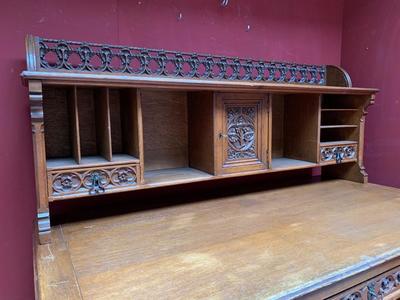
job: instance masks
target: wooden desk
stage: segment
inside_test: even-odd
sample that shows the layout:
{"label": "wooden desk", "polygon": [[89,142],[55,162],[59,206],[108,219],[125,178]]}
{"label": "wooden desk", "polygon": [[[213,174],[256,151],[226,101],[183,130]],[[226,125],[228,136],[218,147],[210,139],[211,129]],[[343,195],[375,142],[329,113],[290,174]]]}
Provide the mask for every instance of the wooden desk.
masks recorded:
{"label": "wooden desk", "polygon": [[[334,180],[213,199],[181,205],[90,220],[56,226],[52,232],[52,244],[38,245],[37,252],[38,291],[41,299],[288,299],[296,297],[307,299],[375,299],[367,297],[368,284],[379,295],[381,286],[392,292],[398,290],[400,265],[400,190],[371,184],[362,184],[340,180]],[[362,298],[344,297],[360,291]],[[382,280],[386,276],[389,280],[382,286]]]}

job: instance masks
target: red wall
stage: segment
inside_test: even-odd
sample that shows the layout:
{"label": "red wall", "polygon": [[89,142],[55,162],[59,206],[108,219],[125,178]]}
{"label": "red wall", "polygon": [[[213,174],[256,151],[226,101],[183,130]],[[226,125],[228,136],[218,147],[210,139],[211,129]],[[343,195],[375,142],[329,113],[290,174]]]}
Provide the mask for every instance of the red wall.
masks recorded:
{"label": "red wall", "polygon": [[[19,74],[25,67],[24,36],[29,33],[47,37],[113,43],[220,54],[321,64],[340,64],[343,0],[307,0],[302,1],[288,0],[271,1],[263,0],[231,0],[227,8],[222,8],[217,0],[188,1],[184,0],[110,0],[106,1],[62,0],[13,0],[2,6],[0,25],[1,40],[0,73],[1,108],[0,112],[1,144],[0,157],[1,175],[0,218],[0,299],[33,299],[32,252],[32,223],[34,218],[35,206],[31,135],[27,89],[22,86]],[[182,12],[182,20],[178,20],[178,14]],[[247,24],[251,29],[246,32]]]}
{"label": "red wall", "polygon": [[400,79],[399,75],[400,65],[400,1],[394,0],[387,0],[383,1],[377,0],[353,0],[345,2],[343,30],[342,65],[350,74],[355,86],[377,87],[381,90],[376,99],[376,104],[370,107],[366,125],[366,135],[365,164],[371,182],[400,188],[400,89]]}

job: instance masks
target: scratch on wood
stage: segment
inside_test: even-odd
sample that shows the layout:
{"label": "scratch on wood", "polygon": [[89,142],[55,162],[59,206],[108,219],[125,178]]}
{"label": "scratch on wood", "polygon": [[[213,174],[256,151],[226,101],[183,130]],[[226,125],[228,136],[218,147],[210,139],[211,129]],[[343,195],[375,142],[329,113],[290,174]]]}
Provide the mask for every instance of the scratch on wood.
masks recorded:
{"label": "scratch on wood", "polygon": [[60,285],[65,284],[69,284],[70,282],[69,280],[65,280],[63,281],[53,282],[48,284],[48,287],[58,287]]}
{"label": "scratch on wood", "polygon": [[54,261],[55,258],[51,250],[50,244],[48,244],[46,245],[48,249],[49,255],[42,257],[43,260],[47,260]]}

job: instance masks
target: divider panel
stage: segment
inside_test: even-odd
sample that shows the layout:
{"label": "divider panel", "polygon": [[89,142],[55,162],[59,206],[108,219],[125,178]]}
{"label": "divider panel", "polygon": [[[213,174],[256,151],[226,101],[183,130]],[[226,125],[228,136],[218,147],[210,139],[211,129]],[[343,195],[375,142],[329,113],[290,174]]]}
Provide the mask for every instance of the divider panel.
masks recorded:
{"label": "divider panel", "polygon": [[70,118],[71,138],[72,148],[72,153],[76,163],[80,164],[81,162],[80,136],[79,131],[79,119],[78,114],[77,93],[77,89],[75,85],[69,92],[68,95],[69,116]]}

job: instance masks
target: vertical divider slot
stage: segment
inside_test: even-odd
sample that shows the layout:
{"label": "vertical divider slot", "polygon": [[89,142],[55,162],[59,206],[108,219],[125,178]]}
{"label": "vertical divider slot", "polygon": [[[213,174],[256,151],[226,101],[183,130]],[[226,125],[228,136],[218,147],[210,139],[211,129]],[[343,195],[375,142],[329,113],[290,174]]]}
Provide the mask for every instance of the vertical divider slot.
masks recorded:
{"label": "vertical divider slot", "polygon": [[112,150],[111,131],[110,116],[109,93],[109,88],[101,88],[95,91],[95,111],[96,133],[96,137],[98,148],[99,154],[109,161],[112,161]]}
{"label": "vertical divider slot", "polygon": [[81,154],[80,143],[79,124],[77,96],[77,89],[75,85],[69,92],[68,95],[68,99],[69,113],[70,121],[71,135],[72,151],[73,157],[77,164],[81,164]]}
{"label": "vertical divider slot", "polygon": [[81,164],[102,163],[112,160],[112,151],[110,125],[109,98],[109,93],[107,88],[77,88],[77,101],[79,124],[79,135],[81,154]]}
{"label": "vertical divider slot", "polygon": [[125,160],[140,159],[140,149],[139,145],[140,143],[139,111],[138,98],[136,89],[127,88],[125,89],[111,89],[109,99],[110,115],[111,131],[112,151],[114,160]]}

